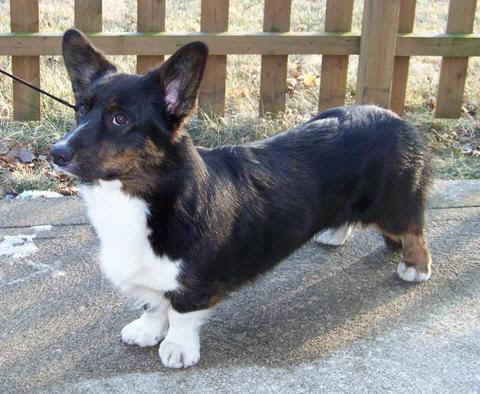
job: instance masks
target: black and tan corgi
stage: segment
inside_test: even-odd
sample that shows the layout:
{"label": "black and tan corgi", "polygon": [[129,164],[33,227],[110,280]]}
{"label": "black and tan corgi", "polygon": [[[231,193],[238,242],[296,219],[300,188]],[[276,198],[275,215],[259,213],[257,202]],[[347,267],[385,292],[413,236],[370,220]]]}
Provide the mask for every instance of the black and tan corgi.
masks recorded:
{"label": "black and tan corgi", "polygon": [[348,235],[351,224],[374,225],[384,236],[389,246],[403,247],[404,261],[397,268],[398,275],[406,281],[421,281],[430,278],[430,256],[424,236],[424,216],[426,193],[431,180],[431,167],[428,150],[421,135],[414,127],[391,112],[374,106],[356,106],[335,108],[319,114],[303,125],[270,138],[250,144],[209,149],[196,148],[183,125],[193,108],[209,51],[203,43],[195,42],[181,48],[163,64],[145,75],[121,74],[78,30],[68,30],[63,37],[63,55],[72,84],[77,106],[77,126],[53,146],[51,154],[58,168],[79,178],[90,218],[101,241],[100,261],[104,273],[121,290],[148,303],[149,307],[140,318],[127,325],[122,331],[123,342],[145,346],[160,344],[159,353],[164,366],[187,367],[197,363],[200,357],[199,329],[211,310],[226,294],[271,268],[317,234],[322,241],[342,243]]}

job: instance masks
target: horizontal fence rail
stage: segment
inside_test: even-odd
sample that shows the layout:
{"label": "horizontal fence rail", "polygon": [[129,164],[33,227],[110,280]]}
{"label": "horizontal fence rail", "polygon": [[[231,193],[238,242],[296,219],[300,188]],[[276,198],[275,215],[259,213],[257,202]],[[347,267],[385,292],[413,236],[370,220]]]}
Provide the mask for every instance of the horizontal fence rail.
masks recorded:
{"label": "horizontal fence rail", "polygon": [[[205,78],[199,97],[201,110],[214,112],[220,116],[224,115],[227,55],[262,55],[259,113],[285,111],[287,60],[290,54],[323,55],[318,108],[324,109],[334,105],[342,105],[345,101],[348,61],[349,55],[360,55],[357,83],[357,103],[373,103],[392,108],[399,113],[403,112],[409,68],[410,56],[431,56],[442,57],[442,72],[440,78],[436,117],[459,117],[462,104],[469,57],[480,56],[480,34],[471,34],[476,8],[476,0],[450,1],[448,24],[445,34],[425,34],[413,32],[416,0],[365,0],[362,33],[354,34],[350,32],[352,20],[353,0],[327,0],[325,32],[290,32],[291,0],[265,0],[263,32],[245,33],[228,32],[229,1],[201,0],[201,33],[177,33],[165,32],[166,0],[137,0],[137,33],[102,33],[102,0],[75,0],[75,25],[86,33],[96,46],[109,55],[137,55],[137,72],[144,72],[162,61],[164,55],[171,54],[183,45],[196,40],[206,43],[210,50]],[[62,33],[38,32],[38,0],[10,0],[12,33],[0,33],[0,56],[12,56],[13,71],[38,85],[40,79],[39,56],[61,55]],[[14,83],[13,108],[14,118],[20,120],[38,119],[40,115],[39,93],[28,91]],[[451,72],[459,77],[450,78]]]}
{"label": "horizontal fence rail", "polygon": [[[208,45],[212,55],[282,55],[291,54],[360,55],[360,35],[351,33],[299,33],[295,32],[283,33],[200,33],[97,33],[87,34],[94,44],[109,55],[161,55],[170,54],[191,41],[202,41]],[[453,57],[480,57],[480,34],[459,35],[455,34],[413,34],[398,34],[395,56],[430,56]],[[25,56],[61,55],[61,43],[62,33],[0,33],[0,55]]]}

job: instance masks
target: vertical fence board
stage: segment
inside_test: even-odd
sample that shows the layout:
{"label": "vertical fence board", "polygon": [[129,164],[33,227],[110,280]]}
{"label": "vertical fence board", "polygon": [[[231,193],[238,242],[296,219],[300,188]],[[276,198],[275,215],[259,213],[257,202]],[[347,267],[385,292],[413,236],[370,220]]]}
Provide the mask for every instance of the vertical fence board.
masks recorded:
{"label": "vertical fence board", "polygon": [[[267,55],[262,57],[261,68],[260,108],[260,114],[281,112],[285,110],[286,93],[287,87],[286,81],[287,77],[288,55]],[[263,30],[266,32],[289,32],[290,26],[291,0],[265,0],[264,15],[264,23]]]}
{"label": "vertical fence board", "polygon": [[[137,0],[137,32],[161,32],[165,31],[166,4],[166,0]],[[164,61],[164,57],[160,55],[157,56],[137,56],[137,73],[144,73],[153,68]]]}
{"label": "vertical fence board", "polygon": [[[226,63],[227,59],[225,55],[209,55],[202,84],[199,95],[199,104],[202,110],[206,112],[213,112],[220,116],[224,116],[225,104],[226,68]],[[217,1],[219,0],[202,0],[201,11],[201,28],[202,32],[224,32],[228,30],[229,0]]]}
{"label": "vertical fence board", "polygon": [[[441,118],[455,118],[459,116],[462,107],[468,64],[468,58],[460,58],[444,57],[442,61],[437,99],[437,104],[435,116]],[[450,0],[447,28],[447,33],[472,33],[475,15],[476,6],[477,0],[471,0],[455,1]]]}
{"label": "vertical fence board", "polygon": [[[394,68],[394,72],[392,90],[391,106],[392,110],[403,115],[405,102],[409,68],[410,57],[406,56],[397,56],[395,59]],[[402,0],[401,5],[399,21],[399,33],[411,33],[413,29],[415,17],[416,0]]]}
{"label": "vertical fence board", "polygon": [[75,0],[74,9],[74,23],[76,27],[84,32],[92,33],[102,31],[102,0]]}
{"label": "vertical fence board", "polygon": [[[39,28],[39,17],[38,0],[10,0],[11,24],[11,32],[38,32]],[[16,120],[36,120],[40,119],[40,97],[39,93],[26,86],[13,81],[13,118]],[[40,68],[38,56],[12,56],[12,73],[18,76],[37,86],[40,86]]]}
{"label": "vertical fence board", "polygon": [[373,103],[388,108],[390,104],[393,74],[394,58],[399,21],[400,5],[400,0],[393,0],[389,1],[379,0],[365,0],[362,29],[360,56],[357,84],[357,102],[361,104]]}
{"label": "vertical fence board", "polygon": [[[319,96],[319,110],[323,110],[331,107],[343,105],[345,101],[348,67],[348,56],[335,56],[330,55],[326,56],[322,56],[321,77]],[[353,0],[327,0],[326,9],[325,32],[348,32],[351,30],[353,7]]]}

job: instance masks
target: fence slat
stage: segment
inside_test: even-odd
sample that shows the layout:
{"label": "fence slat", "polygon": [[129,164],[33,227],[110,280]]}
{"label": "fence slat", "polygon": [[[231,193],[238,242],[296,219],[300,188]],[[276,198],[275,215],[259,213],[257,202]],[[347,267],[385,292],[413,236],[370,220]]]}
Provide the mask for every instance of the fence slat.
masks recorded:
{"label": "fence slat", "polygon": [[[225,55],[209,55],[203,81],[199,95],[199,104],[202,110],[206,112],[213,112],[220,116],[224,116],[225,104],[226,69],[227,59]],[[202,0],[201,17],[201,28],[202,32],[209,32],[218,33],[228,31],[229,0],[220,1],[214,0]]]}
{"label": "fence slat", "polygon": [[[260,114],[281,112],[285,110],[286,93],[287,87],[286,81],[287,77],[288,55],[267,55],[262,57],[261,66],[260,108]],[[263,30],[266,32],[289,32],[290,26],[291,0],[265,0],[264,13],[264,23]]]}
{"label": "fence slat", "polygon": [[[137,32],[161,32],[165,31],[166,5],[166,0],[137,0]],[[137,56],[137,73],[144,73],[153,68],[164,61],[164,57],[160,55],[147,55],[145,56]]]}
{"label": "fence slat", "polygon": [[85,32],[93,33],[102,31],[102,0],[75,0],[74,9],[74,25],[79,29]]}
{"label": "fence slat", "polygon": [[358,70],[357,89],[357,102],[361,104],[373,103],[388,108],[390,104],[394,59],[399,22],[400,4],[400,0],[393,0],[389,1],[379,0],[365,0],[361,41],[360,58]]}
{"label": "fence slat", "polygon": [[[395,59],[394,68],[394,72],[392,90],[391,106],[392,110],[399,114],[403,114],[405,102],[409,68],[410,57],[406,56],[397,56]],[[416,0],[402,0],[401,5],[399,21],[399,33],[411,33],[413,29],[415,17]]]}
{"label": "fence slat", "polygon": [[[321,77],[318,108],[320,111],[331,107],[343,105],[345,101],[348,67],[348,55],[339,55],[335,56],[329,55],[322,56]],[[326,9],[325,32],[348,32],[351,30],[353,7],[353,0],[327,0]]]}
{"label": "fence slat", "polygon": [[[10,0],[11,26],[11,32],[38,32],[39,28],[39,17],[38,0]],[[13,118],[16,120],[40,120],[40,94],[24,85],[13,81]],[[37,86],[40,86],[40,68],[38,56],[12,56],[12,73],[24,79]]]}
{"label": "fence slat", "polygon": [[[468,58],[452,58],[446,57],[442,59],[435,117],[442,118],[455,118],[459,116],[462,107],[468,64]],[[456,1],[450,0],[447,28],[447,33],[472,33],[475,16],[476,0],[470,0]]]}

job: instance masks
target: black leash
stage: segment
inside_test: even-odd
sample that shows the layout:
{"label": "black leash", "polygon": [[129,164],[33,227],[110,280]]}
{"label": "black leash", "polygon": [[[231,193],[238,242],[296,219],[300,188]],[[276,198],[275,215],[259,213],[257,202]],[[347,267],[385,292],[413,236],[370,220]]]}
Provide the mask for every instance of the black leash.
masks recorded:
{"label": "black leash", "polygon": [[51,94],[37,87],[18,77],[9,73],[4,70],[0,68],[0,73],[1,73],[8,76],[16,81],[21,83],[31,88],[32,89],[37,91],[75,110],[76,110],[76,106],[71,104],[70,103]]}

